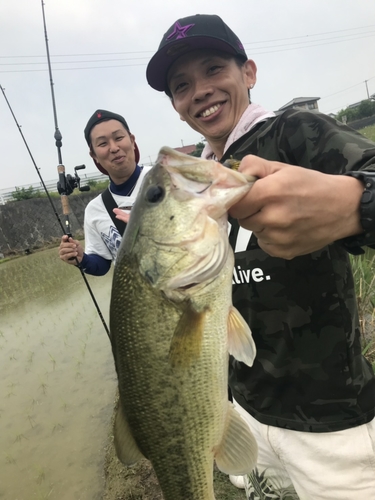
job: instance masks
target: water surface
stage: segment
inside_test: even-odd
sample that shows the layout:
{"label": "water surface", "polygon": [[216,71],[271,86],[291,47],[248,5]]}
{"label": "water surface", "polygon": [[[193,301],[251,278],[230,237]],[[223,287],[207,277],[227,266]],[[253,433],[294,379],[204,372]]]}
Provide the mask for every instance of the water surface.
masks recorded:
{"label": "water surface", "polygon": [[[0,264],[0,499],[13,500],[79,500],[100,499],[103,485],[103,462],[116,386],[116,378],[109,340],[79,271],[58,260],[57,249],[51,249]],[[104,277],[87,277],[107,323],[112,273]]]}

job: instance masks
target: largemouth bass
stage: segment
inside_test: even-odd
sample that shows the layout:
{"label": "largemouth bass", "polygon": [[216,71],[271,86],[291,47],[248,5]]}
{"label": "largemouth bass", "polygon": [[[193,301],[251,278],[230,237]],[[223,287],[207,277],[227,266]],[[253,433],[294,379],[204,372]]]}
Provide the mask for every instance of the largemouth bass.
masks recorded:
{"label": "largemouth bass", "polygon": [[213,481],[214,459],[219,469],[228,474],[241,475],[251,471],[256,461],[257,445],[247,425],[228,400],[227,384],[229,352],[251,367],[256,351],[249,327],[232,304],[231,295],[234,260],[227,233],[227,210],[249,190],[252,184],[243,175],[215,162],[191,157],[163,147],[157,161],[145,178],[133,208],[118,255],[114,273],[110,309],[110,326],[115,364],[118,376],[120,400],[114,431],[116,451],[120,460],[129,465],[144,457],[151,461],[166,500],[214,500]]}

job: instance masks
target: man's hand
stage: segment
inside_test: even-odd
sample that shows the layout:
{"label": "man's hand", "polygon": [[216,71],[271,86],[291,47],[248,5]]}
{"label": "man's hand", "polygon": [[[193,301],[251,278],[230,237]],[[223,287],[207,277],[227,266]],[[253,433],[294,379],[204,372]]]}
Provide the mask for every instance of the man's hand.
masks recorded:
{"label": "man's hand", "polygon": [[59,255],[60,259],[69,264],[77,265],[76,258],[80,264],[83,257],[84,251],[78,240],[74,240],[70,237],[69,239],[67,235],[64,235],[61,240],[59,251]]}
{"label": "man's hand", "polygon": [[112,210],[115,214],[117,219],[118,219],[126,223],[128,223],[129,222],[130,214],[119,208],[116,208]]}
{"label": "man's hand", "polygon": [[249,154],[241,161],[239,172],[259,177],[247,195],[229,210],[230,215],[238,219],[241,226],[252,231],[257,236],[259,245],[268,255],[289,259],[318,250],[331,243],[342,238],[363,232],[359,218],[359,208],[361,195],[363,191],[363,184],[355,178],[342,175],[331,175],[304,168],[266,160]]}

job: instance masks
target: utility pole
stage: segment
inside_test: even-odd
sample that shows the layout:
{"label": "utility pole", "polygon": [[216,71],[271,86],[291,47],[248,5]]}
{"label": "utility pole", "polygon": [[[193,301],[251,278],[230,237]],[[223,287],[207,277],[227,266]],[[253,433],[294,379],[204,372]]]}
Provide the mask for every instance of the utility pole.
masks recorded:
{"label": "utility pole", "polygon": [[368,100],[370,98],[368,88],[367,81],[369,80],[365,80],[365,82],[364,82],[366,86],[367,96]]}

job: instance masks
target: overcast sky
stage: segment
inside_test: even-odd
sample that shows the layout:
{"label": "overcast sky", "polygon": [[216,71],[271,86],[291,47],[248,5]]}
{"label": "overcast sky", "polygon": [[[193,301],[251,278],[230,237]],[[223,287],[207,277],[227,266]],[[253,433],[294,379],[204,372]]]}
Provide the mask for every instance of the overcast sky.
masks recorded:
{"label": "overcast sky", "polygon": [[[147,62],[156,50],[164,33],[178,18],[198,13],[220,15],[240,38],[249,57],[255,60],[258,67],[258,81],[252,93],[252,100],[271,110],[277,109],[295,97],[320,97],[319,110],[325,113],[336,112],[350,104],[367,98],[366,81],[370,95],[375,92],[375,2],[371,0],[139,0],[45,0],[45,11],[59,127],[63,137],[62,159],[67,173],[73,174],[75,165],[86,164],[86,172],[96,171],[83,136],[83,130],[88,119],[97,108],[109,109],[124,116],[136,138],[141,154],[141,163],[148,164],[154,161],[161,146],[177,147],[197,143],[202,138],[178,118],[167,97],[148,86],[145,76]],[[0,0],[0,84],[3,88],[45,182],[56,180],[58,159],[54,138],[55,130],[46,53],[41,0]],[[0,92],[0,190],[33,184],[39,179],[4,97]]]}

